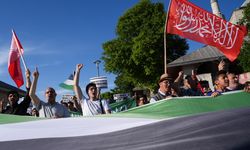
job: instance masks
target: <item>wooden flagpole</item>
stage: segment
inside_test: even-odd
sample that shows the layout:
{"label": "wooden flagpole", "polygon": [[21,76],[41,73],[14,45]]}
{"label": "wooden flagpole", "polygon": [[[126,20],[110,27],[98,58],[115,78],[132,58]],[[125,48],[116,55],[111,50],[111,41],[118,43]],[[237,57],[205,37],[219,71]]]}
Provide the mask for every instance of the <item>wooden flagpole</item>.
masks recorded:
{"label": "wooden flagpole", "polygon": [[167,54],[166,39],[166,33],[168,21],[168,17],[170,5],[172,1],[173,0],[170,0],[169,3],[167,11],[165,24],[164,33],[164,73],[167,73]]}

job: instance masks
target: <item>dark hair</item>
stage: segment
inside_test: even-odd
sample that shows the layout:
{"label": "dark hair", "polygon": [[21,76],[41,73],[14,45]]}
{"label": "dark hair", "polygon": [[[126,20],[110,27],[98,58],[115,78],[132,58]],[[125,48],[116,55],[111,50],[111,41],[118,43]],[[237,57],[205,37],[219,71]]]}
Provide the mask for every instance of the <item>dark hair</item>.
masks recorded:
{"label": "dark hair", "polygon": [[195,81],[197,85],[197,80],[193,79],[191,75],[187,75],[185,78],[185,80],[187,80],[190,85],[193,81]]}
{"label": "dark hair", "polygon": [[223,70],[219,70],[221,71],[218,71],[216,75],[215,74],[215,78],[214,81],[218,80],[219,76],[225,74],[226,76],[227,72]]}
{"label": "dark hair", "polygon": [[236,75],[238,74],[234,71],[230,71],[226,74],[232,74]]}
{"label": "dark hair", "polygon": [[9,91],[7,94],[7,98],[10,94],[17,95],[19,99],[19,93],[17,91],[11,90],[13,91]]}
{"label": "dark hair", "polygon": [[73,105],[75,104],[71,101],[70,101],[67,103]]}
{"label": "dark hair", "polygon": [[192,79],[191,75],[186,75],[185,79],[190,80]]}
{"label": "dark hair", "polygon": [[96,84],[92,82],[88,84],[87,83],[86,89],[86,93],[88,96],[88,91],[90,87],[94,86],[96,89]]}
{"label": "dark hair", "polygon": [[203,87],[209,87],[209,82],[206,80],[201,80],[203,81],[199,81],[199,82],[202,88]]}

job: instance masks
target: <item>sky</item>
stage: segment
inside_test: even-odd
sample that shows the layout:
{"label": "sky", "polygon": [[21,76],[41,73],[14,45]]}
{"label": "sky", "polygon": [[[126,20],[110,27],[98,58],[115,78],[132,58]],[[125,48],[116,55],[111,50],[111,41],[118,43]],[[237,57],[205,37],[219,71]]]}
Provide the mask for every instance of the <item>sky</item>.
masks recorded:
{"label": "sky", "polygon": [[[65,81],[71,73],[75,70],[76,64],[81,63],[85,65],[80,74],[80,85],[84,92],[86,85],[91,77],[97,76],[97,70],[96,66],[93,62],[101,58],[103,51],[102,44],[117,37],[115,31],[118,20],[125,12],[139,2],[139,0],[35,0],[0,0],[0,80],[11,85],[16,86],[14,82],[10,77],[8,71],[8,57],[12,34],[10,30],[14,29],[24,49],[24,57],[27,67],[33,72],[37,66],[40,74],[37,89],[37,95],[44,100],[44,92],[47,87],[54,87],[58,95],[57,101],[60,101],[62,95],[67,94],[73,94],[72,91],[61,89],[58,85]],[[240,7],[244,0],[218,0],[221,11],[225,16],[228,21],[233,11],[233,10]],[[104,71],[103,60],[99,66],[100,72],[100,76],[107,76],[108,80],[108,89],[104,89],[103,92],[107,91],[114,88],[115,75],[108,73]],[[206,10],[211,13],[210,0],[189,0],[189,1]],[[190,40],[187,40],[190,48],[188,52],[190,52],[203,46],[204,45]],[[153,0],[153,2],[159,2],[164,3],[165,11],[168,8],[169,0]],[[20,89],[26,89],[23,85]]]}

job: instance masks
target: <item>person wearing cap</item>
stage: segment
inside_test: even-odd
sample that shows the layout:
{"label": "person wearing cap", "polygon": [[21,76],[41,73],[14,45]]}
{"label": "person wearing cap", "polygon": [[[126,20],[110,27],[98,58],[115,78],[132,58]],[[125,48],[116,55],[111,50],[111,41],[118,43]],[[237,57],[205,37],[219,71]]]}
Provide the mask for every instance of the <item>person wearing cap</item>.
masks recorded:
{"label": "person wearing cap", "polygon": [[163,74],[162,74],[158,82],[159,88],[157,93],[152,97],[151,96],[150,103],[151,103],[164,99],[170,96],[171,96],[171,82],[172,80],[167,73]]}
{"label": "person wearing cap", "polygon": [[3,108],[2,107],[0,103],[0,113],[6,114],[23,115],[28,115],[27,110],[30,104],[31,100],[29,96],[29,92],[31,83],[30,78],[30,72],[28,68],[25,73],[26,77],[26,88],[27,92],[26,95],[21,103],[18,103],[20,97],[17,91],[10,91],[7,93],[8,105],[7,107]]}

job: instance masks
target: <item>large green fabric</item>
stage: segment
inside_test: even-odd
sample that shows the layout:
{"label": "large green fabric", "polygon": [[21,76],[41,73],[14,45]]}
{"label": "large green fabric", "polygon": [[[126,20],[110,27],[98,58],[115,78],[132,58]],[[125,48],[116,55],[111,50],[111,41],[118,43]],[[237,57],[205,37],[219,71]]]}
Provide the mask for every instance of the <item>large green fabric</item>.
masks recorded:
{"label": "large green fabric", "polygon": [[[190,115],[199,114],[207,112],[217,111],[221,110],[230,109],[242,108],[246,107],[250,109],[250,93],[242,92],[235,93],[231,93],[213,98],[211,97],[198,97],[200,98],[194,97],[184,98],[182,97],[178,98],[174,98],[166,100],[162,100],[155,103],[149,104],[142,106],[129,109],[129,110],[116,113],[109,115],[100,115],[97,117],[140,117],[144,118],[163,119]],[[28,121],[37,120],[38,118],[26,116],[22,116],[8,115],[0,114],[0,124],[10,123],[23,122]],[[130,101],[114,104],[113,103],[113,108],[119,107],[128,102],[130,103],[132,108],[136,103],[131,99]]]}
{"label": "large green fabric", "polygon": [[13,123],[21,122],[30,121],[41,119],[42,118],[38,118],[33,116],[20,116],[14,115],[0,114],[0,124]]}
{"label": "large green fabric", "polygon": [[133,117],[154,118],[159,119],[176,117],[179,116],[183,116],[202,113],[214,111],[244,107],[249,107],[250,109],[250,93],[243,92],[240,92],[236,93],[232,93],[215,97],[202,97],[196,98],[192,97],[188,98],[174,98],[167,100],[162,100],[158,102],[151,104],[146,105],[115,114],[112,115],[114,116],[127,117]]}

